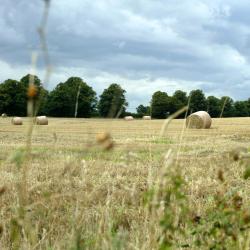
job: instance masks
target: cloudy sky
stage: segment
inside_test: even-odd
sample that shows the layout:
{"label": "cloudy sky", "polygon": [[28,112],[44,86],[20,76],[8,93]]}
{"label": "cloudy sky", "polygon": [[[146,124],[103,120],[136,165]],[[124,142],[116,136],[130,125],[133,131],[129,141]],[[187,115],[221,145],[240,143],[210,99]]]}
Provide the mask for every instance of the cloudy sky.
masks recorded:
{"label": "cloudy sky", "polygon": [[[127,91],[127,95],[130,105],[129,110],[134,111],[136,106],[141,103],[147,104],[153,92],[157,90],[161,90],[171,94],[178,88],[188,92],[193,89],[200,88],[208,95],[212,94],[218,96],[229,95],[238,100],[250,97],[250,0],[124,0],[52,0],[50,5],[47,35],[48,44],[53,70],[50,80],[46,85],[51,90],[55,85],[71,76],[80,76],[99,93],[111,83],[120,83]],[[37,31],[42,16],[44,4],[42,0],[1,0],[0,15],[0,83],[8,78],[18,79],[30,71],[31,53],[39,50],[39,37]],[[42,80],[44,75],[43,57],[39,56],[36,73]]]}

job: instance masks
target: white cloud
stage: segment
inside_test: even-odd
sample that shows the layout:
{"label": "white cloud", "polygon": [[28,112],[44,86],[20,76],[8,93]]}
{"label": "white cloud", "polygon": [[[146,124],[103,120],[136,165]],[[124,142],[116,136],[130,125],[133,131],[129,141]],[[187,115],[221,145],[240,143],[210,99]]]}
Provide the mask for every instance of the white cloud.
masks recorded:
{"label": "white cloud", "polygon": [[[246,98],[249,93],[245,90],[250,88],[250,51],[250,19],[249,15],[250,7],[248,0],[178,0],[172,1],[146,0],[102,0],[96,1],[64,0],[52,1],[49,18],[48,38],[50,53],[55,70],[50,82],[49,88],[73,75],[81,76],[94,87],[99,93],[112,82],[120,83],[127,91],[127,95],[132,107],[138,104],[148,102],[152,93],[157,90],[163,90],[171,93],[178,88],[188,91],[195,88],[202,88],[206,93],[220,96],[226,94],[238,99]],[[29,66],[29,50],[40,47],[36,29],[39,24],[42,12],[42,4],[23,0],[4,1],[3,7],[0,11],[1,16],[0,23],[1,46],[0,53],[1,65],[0,82],[9,77],[18,78],[25,74]],[[38,73],[43,75],[42,65],[40,63]]]}

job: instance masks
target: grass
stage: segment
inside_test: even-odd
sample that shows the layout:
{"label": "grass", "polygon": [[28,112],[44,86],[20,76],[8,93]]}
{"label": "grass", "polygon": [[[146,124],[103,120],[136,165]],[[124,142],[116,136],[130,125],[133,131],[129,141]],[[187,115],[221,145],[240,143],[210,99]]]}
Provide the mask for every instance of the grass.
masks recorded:
{"label": "grass", "polygon": [[[87,119],[49,119],[49,126],[35,126],[32,139],[31,158],[30,162],[25,162],[25,149],[28,120],[24,120],[24,126],[12,126],[9,118],[0,119],[0,239],[0,249],[171,249],[211,249],[217,236],[221,241],[226,236],[216,229],[216,235],[205,232],[218,216],[236,224],[233,218],[236,214],[240,218],[238,210],[230,215],[224,213],[224,204],[217,202],[217,194],[221,193],[227,197],[232,194],[234,200],[237,194],[242,200],[242,212],[250,206],[249,192],[250,188],[249,181],[242,178],[248,162],[234,161],[231,156],[235,150],[250,151],[250,118],[213,119],[212,130],[183,130],[184,120],[173,120],[162,137],[159,136],[163,121],[157,120],[146,121],[138,120],[128,122],[121,120]],[[186,211],[182,216],[187,217],[191,214],[196,218],[201,218],[202,224],[188,226],[187,220],[175,227],[165,218],[179,218],[175,212]],[[107,130],[113,138],[114,146],[112,150],[105,150],[102,145],[96,142],[96,134]],[[27,173],[27,201],[22,203],[23,195],[20,188],[22,184],[21,172],[24,164],[30,164]],[[244,233],[238,232],[235,249],[248,249],[248,242],[249,229],[245,229]],[[200,246],[195,241],[196,234],[206,243]],[[222,241],[212,249],[222,249],[226,243]],[[198,228],[200,233],[193,234],[194,228]],[[218,172],[223,178],[223,183],[218,176]],[[214,205],[219,213],[215,214]],[[172,212],[168,215],[166,208]],[[172,203],[166,202],[169,197]],[[180,181],[183,185],[175,185]]]}

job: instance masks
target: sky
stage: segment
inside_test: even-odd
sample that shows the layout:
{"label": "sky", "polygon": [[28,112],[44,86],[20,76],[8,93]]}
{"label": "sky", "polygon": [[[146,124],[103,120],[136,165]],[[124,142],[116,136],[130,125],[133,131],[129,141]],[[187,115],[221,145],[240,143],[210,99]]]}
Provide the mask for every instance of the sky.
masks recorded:
{"label": "sky", "polygon": [[[224,96],[228,95],[237,100],[250,98],[250,7],[249,0],[123,0],[51,0],[48,19],[47,32],[47,40],[52,68],[52,73],[49,81],[43,84],[51,91],[59,82],[65,82],[71,75],[80,77],[91,86],[99,94],[112,83],[118,83],[127,91],[126,96],[129,103],[128,111],[134,111],[139,104],[147,105],[150,101],[152,94],[157,90],[165,91],[170,95],[178,89],[188,92],[194,89],[202,89],[206,95]],[[37,30],[40,24],[44,8],[44,0],[1,0],[0,13],[0,83],[9,78],[19,79],[31,71],[31,54],[37,52],[38,56],[35,73],[43,80],[45,67],[40,48],[40,42]]]}

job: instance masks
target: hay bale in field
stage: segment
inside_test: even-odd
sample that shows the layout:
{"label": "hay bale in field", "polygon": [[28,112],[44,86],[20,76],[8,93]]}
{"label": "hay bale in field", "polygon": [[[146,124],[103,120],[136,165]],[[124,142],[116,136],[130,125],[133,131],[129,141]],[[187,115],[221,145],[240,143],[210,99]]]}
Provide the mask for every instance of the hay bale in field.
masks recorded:
{"label": "hay bale in field", "polygon": [[6,118],[7,116],[7,114],[6,113],[2,113],[1,117],[2,115],[2,118]]}
{"label": "hay bale in field", "polygon": [[13,125],[22,125],[23,123],[22,118],[20,117],[13,117],[11,121]]}
{"label": "hay bale in field", "polygon": [[130,121],[134,120],[133,116],[126,116],[125,115],[124,120],[129,121]]}
{"label": "hay bale in field", "polygon": [[211,127],[212,121],[211,117],[210,116],[207,112],[203,111],[198,111],[188,116],[186,120],[186,126],[187,128],[200,129],[209,129]]}
{"label": "hay bale in field", "polygon": [[35,123],[38,125],[48,125],[48,118],[45,116],[38,116],[37,118],[36,116]]}
{"label": "hay bale in field", "polygon": [[151,120],[151,116],[143,116],[143,120]]}

